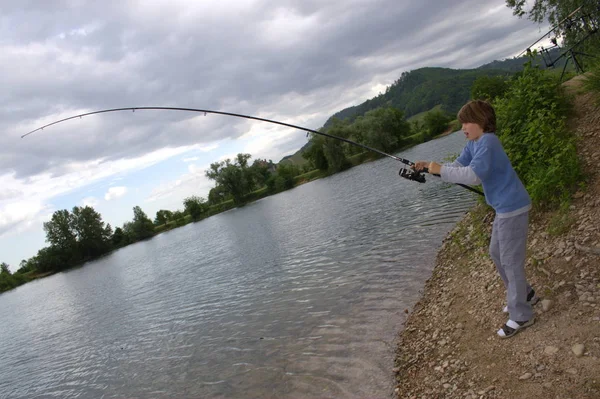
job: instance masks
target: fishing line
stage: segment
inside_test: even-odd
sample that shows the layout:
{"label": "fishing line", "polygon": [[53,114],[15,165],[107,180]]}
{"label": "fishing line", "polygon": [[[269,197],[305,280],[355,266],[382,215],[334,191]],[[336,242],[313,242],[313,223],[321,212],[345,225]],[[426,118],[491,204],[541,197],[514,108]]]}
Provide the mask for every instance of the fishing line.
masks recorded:
{"label": "fishing line", "polygon": [[[178,111],[194,112],[206,114],[215,114],[242,118],[270,123],[292,128],[319,135],[351,144],[403,163],[411,167],[415,166],[414,162],[392,155],[366,145],[341,137],[296,125],[264,118],[241,114],[219,111],[192,108],[174,107],[156,107],[151,106],[147,107],[132,107],[107,109],[89,112],[76,115],[55,121],[35,129],[21,136],[23,138],[53,125],[86,116],[105,113],[125,111],[148,110],[155,110]],[[420,171],[406,169],[402,168],[399,172],[399,175],[404,178],[422,183],[425,183],[425,178]],[[466,185],[455,183],[458,185],[481,195],[485,195],[481,191]],[[422,172],[428,173],[427,167]]]}

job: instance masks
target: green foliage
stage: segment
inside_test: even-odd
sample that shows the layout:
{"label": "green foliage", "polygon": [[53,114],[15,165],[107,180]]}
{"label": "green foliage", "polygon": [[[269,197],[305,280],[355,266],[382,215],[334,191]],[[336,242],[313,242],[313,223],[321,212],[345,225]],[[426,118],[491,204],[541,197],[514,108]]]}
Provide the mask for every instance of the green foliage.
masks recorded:
{"label": "green foliage", "polygon": [[173,216],[173,212],[172,212],[168,210],[158,210],[156,214],[155,221],[154,219],[154,224],[158,226],[161,225],[166,225],[167,222],[171,220]]}
{"label": "green foliage", "polygon": [[478,99],[491,101],[498,97],[503,97],[508,88],[507,78],[503,76],[480,76],[475,80],[471,89],[471,95],[472,99]]}
{"label": "green foliage", "polygon": [[229,199],[230,199],[230,195],[224,187],[222,186],[217,185],[209,191],[208,200],[208,204],[212,206],[213,205],[219,204]]}
{"label": "green foliage", "polygon": [[[361,143],[385,152],[391,152],[399,148],[403,143],[403,139],[410,135],[411,129],[409,123],[405,120],[403,112],[395,108],[386,107],[369,111],[363,116],[356,119],[353,128],[353,138]],[[362,152],[363,150],[355,146],[354,148],[355,152]]]}
{"label": "green foliage", "polygon": [[118,227],[117,227],[114,232],[111,239],[112,243],[115,248],[118,248],[128,244],[126,235],[125,234],[122,228]]}
{"label": "green foliage", "polygon": [[244,203],[244,197],[256,188],[257,182],[257,176],[256,169],[251,169],[248,165],[248,161],[252,155],[248,154],[243,154],[239,153],[233,162],[229,159],[211,164],[210,169],[205,172],[206,177],[216,182],[217,186],[221,186],[221,192],[230,195],[236,204],[240,205]]}
{"label": "green foliage", "polygon": [[[543,23],[546,20],[555,27],[555,31],[556,35],[565,36],[572,41],[581,38],[581,27],[576,24],[570,24],[560,23],[570,16],[575,19],[586,14],[591,17],[591,22],[599,22],[600,14],[598,10],[598,0],[534,0],[533,4],[524,0],[506,0],[506,5],[513,10],[513,14],[520,17],[526,16],[531,20],[539,24]],[[581,6],[580,13],[573,15],[571,14]],[[526,9],[527,5],[531,5],[530,9]]]}
{"label": "green foliage", "polygon": [[584,77],[582,82],[584,90],[591,93],[594,97],[597,105],[600,106],[600,62],[596,62]]}
{"label": "green foliage", "polygon": [[495,103],[498,131],[504,147],[516,171],[525,185],[535,206],[555,206],[568,200],[570,191],[581,179],[581,173],[575,145],[575,138],[567,132],[565,122],[568,111],[568,105],[556,80],[550,77],[540,69],[527,66],[522,75],[513,81],[504,98],[500,99]]}
{"label": "green foliage", "polygon": [[429,138],[434,137],[448,130],[448,126],[452,118],[448,113],[441,111],[434,111],[426,114],[423,119],[424,125],[427,132]]}
{"label": "green foliage", "polygon": [[280,192],[289,189],[293,188],[295,183],[295,177],[299,175],[301,171],[299,167],[293,164],[289,163],[285,163],[279,165],[275,173],[270,176],[266,183],[268,188],[269,192],[274,193]]}
{"label": "green foliage", "polygon": [[84,207],[74,207],[72,213],[72,219],[73,229],[76,235],[79,252],[85,258],[89,258],[96,257],[106,252],[110,249],[110,239],[112,232],[109,224],[106,227],[103,221],[101,215],[88,205]]}
{"label": "green foliage", "polygon": [[493,69],[481,69],[459,70],[444,68],[422,68],[416,70],[405,72],[383,93],[359,105],[345,109],[333,115],[325,124],[327,128],[331,125],[334,118],[352,122],[360,116],[365,115],[368,111],[383,107],[393,107],[403,112],[406,117],[410,117],[421,112],[428,111],[438,105],[452,114],[456,113],[464,103],[470,99],[473,82],[480,76],[493,76],[502,75],[504,71]]}
{"label": "green foliage", "polygon": [[327,159],[325,155],[324,149],[325,143],[325,137],[318,135],[313,134],[310,140],[310,145],[301,155],[315,168],[322,171],[326,171],[329,167]]}
{"label": "green foliage", "polygon": [[73,215],[67,210],[65,209],[54,212],[50,221],[43,224],[44,231],[46,232],[46,241],[52,245],[64,251],[69,251],[74,252],[77,244],[77,239],[74,224]]}
{"label": "green foliage", "polygon": [[134,241],[142,240],[154,236],[154,226],[152,222],[145,213],[139,206],[133,207],[134,217],[129,229],[131,234]]}
{"label": "green foliage", "polygon": [[185,212],[191,217],[193,221],[197,221],[201,219],[206,216],[208,209],[208,205],[205,199],[201,197],[195,196],[191,196],[184,199],[184,204]]}

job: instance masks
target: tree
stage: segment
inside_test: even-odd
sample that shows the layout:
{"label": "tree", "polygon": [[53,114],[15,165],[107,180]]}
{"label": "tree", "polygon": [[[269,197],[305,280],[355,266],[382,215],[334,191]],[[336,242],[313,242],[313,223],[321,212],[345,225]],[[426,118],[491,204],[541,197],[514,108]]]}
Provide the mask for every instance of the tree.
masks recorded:
{"label": "tree", "polygon": [[0,265],[0,273],[4,273],[11,274],[8,263],[2,262]]}
{"label": "tree", "polygon": [[216,182],[217,186],[221,186],[222,190],[230,194],[237,205],[243,204],[245,196],[255,188],[255,182],[253,178],[252,173],[248,166],[248,161],[252,155],[243,153],[238,154],[233,163],[229,159],[211,164],[209,169],[205,173],[206,177]]}
{"label": "tree", "polygon": [[227,200],[227,199],[229,195],[225,188],[219,185],[216,186],[209,191],[208,200],[209,205],[215,205]]}
{"label": "tree", "polygon": [[84,257],[91,258],[98,256],[106,252],[110,249],[110,238],[112,234],[110,225],[105,226],[103,221],[101,215],[90,206],[80,207],[73,207],[71,220],[74,231],[76,235],[80,252]]}
{"label": "tree", "polygon": [[258,188],[264,186],[271,175],[271,170],[275,170],[275,165],[270,161],[262,159],[256,159],[252,164],[249,169],[249,177],[253,180],[254,186]]}
{"label": "tree", "polygon": [[310,145],[302,154],[302,155],[313,167],[318,169],[324,171],[328,170],[329,166],[324,150],[325,144],[325,137],[316,134],[312,134],[310,141]]}
{"label": "tree", "polygon": [[154,226],[152,222],[138,205],[133,208],[134,217],[130,227],[135,241],[142,240],[154,236]]}
{"label": "tree", "polygon": [[425,127],[427,132],[428,138],[431,138],[438,135],[442,133],[448,129],[448,125],[452,118],[446,113],[442,111],[434,110],[436,111],[431,111],[426,114],[423,119]]}
{"label": "tree", "polygon": [[293,188],[295,182],[294,178],[300,174],[300,168],[293,164],[287,163],[283,163],[278,166],[276,173],[270,176],[271,177],[267,180],[267,184],[270,192],[278,192]]}
{"label": "tree", "polygon": [[344,170],[350,167],[351,165],[346,156],[343,149],[342,142],[336,139],[326,138],[323,150],[326,158],[327,158],[328,170],[331,173],[336,173],[340,171]]}
{"label": "tree", "polygon": [[68,252],[74,252],[77,244],[77,237],[74,229],[73,216],[65,209],[63,210],[55,211],[50,221],[43,224],[44,229],[46,233],[46,241],[63,251]]}
{"label": "tree", "polygon": [[[524,0],[506,0],[506,5],[513,10],[513,14],[521,18],[525,16],[529,19],[539,24],[543,23],[546,20],[555,27],[554,34],[565,38],[567,45],[573,45],[589,33],[588,32],[600,23],[600,13],[598,7],[598,0],[534,0],[533,2]],[[597,37],[592,40],[588,41],[592,45],[598,46],[599,39]],[[581,6],[581,10],[576,14],[567,19],[567,18]],[[579,18],[587,15],[585,23]],[[527,11],[526,6],[532,3],[531,8]]]}
{"label": "tree", "polygon": [[172,212],[168,210],[161,210],[157,211],[156,216],[154,222],[155,225],[161,225],[166,224],[171,220],[173,216],[173,212]]}
{"label": "tree", "polygon": [[112,240],[111,240],[114,247],[120,247],[128,244],[126,235],[125,234],[123,229],[119,227],[117,227],[114,232],[112,236]]}
{"label": "tree", "polygon": [[411,132],[410,124],[405,119],[402,111],[392,107],[383,107],[374,110],[368,111],[364,117],[357,119],[356,125],[356,130],[361,131],[362,142],[371,147],[387,152],[391,152],[398,149],[402,145],[404,137],[410,136]]}
{"label": "tree", "polygon": [[208,206],[205,199],[201,197],[196,196],[192,196],[184,199],[184,203],[185,213],[189,214],[192,218],[192,220],[197,221],[201,219],[204,214],[208,211]]}
{"label": "tree", "polygon": [[471,94],[472,98],[478,100],[480,99],[490,101],[503,96],[507,91],[509,86],[506,78],[499,76],[480,76],[475,80],[471,89]]}

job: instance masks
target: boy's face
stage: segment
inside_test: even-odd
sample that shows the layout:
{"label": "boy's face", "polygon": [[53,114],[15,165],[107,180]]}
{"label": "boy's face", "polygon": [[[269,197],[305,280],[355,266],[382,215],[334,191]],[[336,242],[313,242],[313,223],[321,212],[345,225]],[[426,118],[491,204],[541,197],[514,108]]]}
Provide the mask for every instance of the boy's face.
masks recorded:
{"label": "boy's face", "polygon": [[462,123],[462,130],[465,134],[466,138],[469,140],[476,140],[483,135],[484,132],[482,127],[475,123]]}

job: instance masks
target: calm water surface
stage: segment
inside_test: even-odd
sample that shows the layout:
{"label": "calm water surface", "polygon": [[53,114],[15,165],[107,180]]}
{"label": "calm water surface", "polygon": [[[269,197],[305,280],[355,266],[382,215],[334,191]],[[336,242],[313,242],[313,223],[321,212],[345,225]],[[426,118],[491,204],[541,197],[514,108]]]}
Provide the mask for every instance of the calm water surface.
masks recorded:
{"label": "calm water surface", "polygon": [[[442,239],[475,200],[470,192],[432,178],[424,185],[397,177],[401,164],[391,159],[382,159],[210,218],[130,246],[83,267],[33,282],[0,296],[0,398],[257,398],[390,397],[395,383],[392,374],[395,338],[405,319],[404,310],[414,304],[431,269]],[[465,140],[460,132],[399,154],[405,159],[440,159],[459,152]]]}

